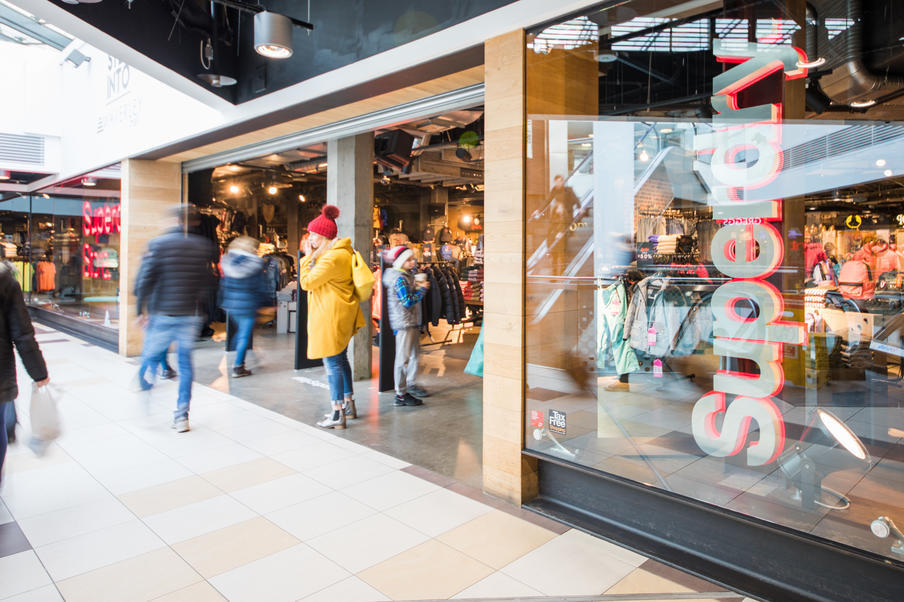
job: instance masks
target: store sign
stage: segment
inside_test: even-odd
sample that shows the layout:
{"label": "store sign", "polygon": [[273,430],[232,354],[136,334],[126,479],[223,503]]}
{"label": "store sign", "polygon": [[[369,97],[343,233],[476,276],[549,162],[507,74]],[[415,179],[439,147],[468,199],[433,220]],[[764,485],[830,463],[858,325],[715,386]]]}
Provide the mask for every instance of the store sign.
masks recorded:
{"label": "store sign", "polygon": [[[804,324],[780,321],[784,311],[784,298],[767,280],[783,262],[784,248],[781,234],[770,222],[782,220],[782,199],[757,199],[755,191],[773,181],[782,169],[784,157],[781,142],[782,106],[780,102],[741,108],[738,103],[738,95],[765,78],[781,71],[788,80],[806,76],[806,69],[796,66],[807,59],[799,49],[771,43],[739,43],[714,40],[714,52],[720,62],[739,64],[714,78],[712,105],[718,113],[712,123],[714,130],[694,137],[694,150],[700,155],[710,155],[711,161],[696,160],[693,167],[711,191],[714,219],[722,223],[711,243],[714,266],[731,279],[717,289],[712,298],[714,353],[722,357],[722,365],[736,368],[718,370],[713,379],[713,389],[696,402],[692,415],[692,432],[699,447],[711,456],[724,457],[739,454],[746,448],[747,465],[756,466],[772,463],[783,451],[785,437],[784,420],[773,398],[783,389],[782,345],[801,345],[804,340]],[[753,421],[759,432],[758,440],[747,444]],[[754,373],[738,368],[752,363],[758,367]],[[738,311],[755,307],[753,314]]]}
{"label": "store sign", "polygon": [[111,256],[107,249],[94,250],[100,243],[100,237],[107,237],[112,234],[120,234],[121,226],[121,209],[120,205],[103,204],[93,205],[86,200],[83,205],[82,226],[82,232],[85,238],[94,237],[94,245],[87,239],[82,246],[82,273],[84,278],[107,280],[112,278],[110,266],[118,264],[118,256]]}

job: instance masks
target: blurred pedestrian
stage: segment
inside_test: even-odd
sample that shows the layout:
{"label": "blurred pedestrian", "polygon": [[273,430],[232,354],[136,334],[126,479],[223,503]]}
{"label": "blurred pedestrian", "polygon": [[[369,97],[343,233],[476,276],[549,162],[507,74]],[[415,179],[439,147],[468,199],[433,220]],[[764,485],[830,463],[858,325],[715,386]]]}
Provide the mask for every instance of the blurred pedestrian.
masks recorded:
{"label": "blurred pedestrian", "polygon": [[[152,388],[153,384],[146,379],[146,375],[149,370],[152,370],[152,375],[156,375],[158,365],[160,366],[161,372],[161,378],[168,380],[175,378],[177,374],[170,365],[167,359],[168,349],[163,351],[159,358],[143,358],[137,375],[138,384],[139,390],[146,391]],[[141,282],[143,273],[147,266],[146,259],[148,255],[147,252],[143,257],[135,282],[135,287],[133,293],[137,298],[138,295],[138,283]],[[145,333],[145,344],[150,337]]]}
{"label": "blurred pedestrian", "polygon": [[210,259],[214,255],[211,243],[203,237],[189,233],[188,229],[198,221],[197,209],[190,205],[181,205],[173,210],[178,225],[150,241],[145,261],[146,265],[137,284],[137,309],[140,320],[144,320],[145,311],[150,315],[144,348],[143,361],[152,363],[165,352],[173,342],[177,342],[177,357],[179,372],[179,393],[172,427],[179,433],[189,431],[189,411],[193,374],[191,353],[199,330],[206,317],[202,309],[202,304],[212,284]]}
{"label": "blurred pedestrian", "polygon": [[386,288],[386,300],[391,328],[395,337],[395,352],[394,375],[396,396],[395,406],[422,406],[422,400],[415,396],[415,391],[423,397],[427,393],[414,383],[417,376],[420,346],[420,330],[422,319],[421,301],[429,288],[429,281],[420,275],[416,277],[413,272],[417,264],[412,250],[405,246],[396,246],[386,252],[385,263],[392,265],[383,273],[383,283]]}
{"label": "blurred pedestrian", "polygon": [[9,406],[18,397],[17,375],[13,347],[17,351],[29,375],[40,388],[49,382],[46,364],[38,344],[35,339],[33,327],[25,305],[21,289],[13,274],[13,268],[6,262],[0,260],[0,482],[2,482],[2,470],[7,448],[7,431],[6,418]]}
{"label": "blurred pedestrian", "polygon": [[256,239],[242,235],[231,243],[227,252],[221,261],[223,276],[220,287],[222,298],[221,306],[227,313],[227,319],[234,321],[237,327],[236,338],[236,353],[232,374],[233,378],[249,376],[253,373],[245,367],[245,358],[249,345],[258,309],[263,306],[267,290],[264,268],[266,262],[256,254],[260,244]]}
{"label": "blurred pedestrian", "polygon": [[346,429],[346,417],[357,418],[353,393],[351,368],[346,355],[347,346],[354,335],[365,324],[352,277],[352,262],[354,251],[349,238],[337,238],[338,231],[335,220],[339,215],[339,209],[331,205],[325,205],[320,216],[311,221],[308,227],[309,234],[305,255],[299,267],[300,286],[308,293],[308,357],[312,359],[323,358],[328,377],[332,412],[316,425],[325,428]]}

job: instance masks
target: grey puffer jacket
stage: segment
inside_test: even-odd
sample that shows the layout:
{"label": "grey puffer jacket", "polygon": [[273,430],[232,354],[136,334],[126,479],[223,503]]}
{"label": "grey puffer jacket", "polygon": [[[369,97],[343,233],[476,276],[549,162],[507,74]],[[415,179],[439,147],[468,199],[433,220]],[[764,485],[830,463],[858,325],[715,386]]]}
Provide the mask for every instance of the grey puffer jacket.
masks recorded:
{"label": "grey puffer jacket", "polygon": [[[411,328],[420,328],[421,322],[421,301],[424,295],[424,290],[416,287],[413,275],[407,272],[393,268],[387,268],[383,276],[383,283],[386,289],[385,301],[387,304],[391,328],[395,331]],[[410,298],[418,300],[410,307],[405,307],[396,290],[396,283],[399,278],[403,279]]]}

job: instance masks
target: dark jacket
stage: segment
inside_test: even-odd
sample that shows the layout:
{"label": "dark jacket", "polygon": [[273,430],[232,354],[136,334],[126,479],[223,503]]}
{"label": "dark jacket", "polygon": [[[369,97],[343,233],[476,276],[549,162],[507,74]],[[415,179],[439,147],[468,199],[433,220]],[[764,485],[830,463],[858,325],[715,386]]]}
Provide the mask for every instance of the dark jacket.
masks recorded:
{"label": "dark jacket", "polygon": [[430,283],[430,288],[425,297],[423,316],[424,325],[431,324],[434,326],[438,326],[439,321],[442,316],[442,294],[438,279],[434,268],[429,266],[425,269]]}
{"label": "dark jacket", "polygon": [[266,303],[267,288],[264,260],[250,253],[232,251],[223,256],[221,263],[223,277],[220,284],[221,306],[224,310],[238,314],[245,314],[254,313]]}
{"label": "dark jacket", "polygon": [[37,382],[47,378],[47,368],[42,354],[34,336],[34,330],[23,299],[21,288],[13,276],[11,267],[0,260],[0,402],[13,401],[18,395],[16,370],[13,346],[17,350],[30,377]]}
{"label": "dark jacket", "polygon": [[151,240],[136,285],[138,315],[146,311],[151,314],[158,314],[174,316],[204,315],[202,304],[214,281],[211,265],[215,258],[215,250],[211,242],[197,235],[184,233],[177,228]]}

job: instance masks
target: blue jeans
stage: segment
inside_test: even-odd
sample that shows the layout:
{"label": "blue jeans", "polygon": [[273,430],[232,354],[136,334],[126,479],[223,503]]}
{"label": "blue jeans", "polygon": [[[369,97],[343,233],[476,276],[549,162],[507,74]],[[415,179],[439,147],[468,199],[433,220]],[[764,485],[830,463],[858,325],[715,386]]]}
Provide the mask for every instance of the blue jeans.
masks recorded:
{"label": "blue jeans", "polygon": [[248,349],[256,317],[256,312],[254,313],[230,313],[228,317],[235,322],[237,327],[235,334],[236,342],[235,344],[236,354],[234,365],[235,367],[244,365],[246,353]]}
{"label": "blue jeans", "polygon": [[332,402],[337,404],[342,402],[345,397],[351,397],[353,393],[352,378],[351,368],[347,358],[347,349],[336,355],[324,358],[323,362],[326,369]]}
{"label": "blue jeans", "polygon": [[150,389],[152,384],[148,382],[145,376],[148,370],[153,366],[153,372],[156,376],[156,366],[159,364],[161,371],[173,370],[172,369],[167,360],[167,349],[158,360],[143,358],[138,373],[138,378],[140,386],[144,390]]}
{"label": "blue jeans", "polygon": [[165,354],[167,350],[173,342],[177,342],[177,358],[179,374],[179,388],[176,411],[173,418],[187,418],[189,410],[193,375],[191,354],[203,319],[198,316],[178,316],[152,315],[146,332],[142,364],[155,365]]}
{"label": "blue jeans", "polygon": [[15,414],[14,401],[0,403],[0,477],[2,477],[2,470],[8,445],[7,434],[7,427],[10,417],[15,423]]}

